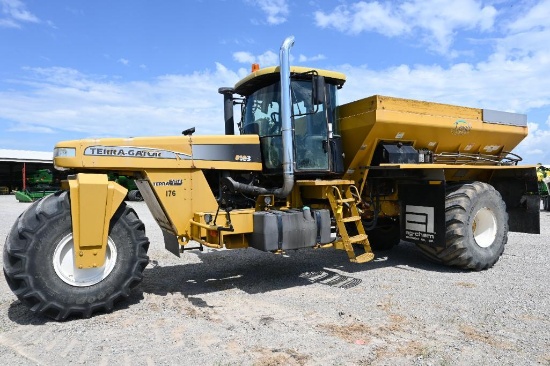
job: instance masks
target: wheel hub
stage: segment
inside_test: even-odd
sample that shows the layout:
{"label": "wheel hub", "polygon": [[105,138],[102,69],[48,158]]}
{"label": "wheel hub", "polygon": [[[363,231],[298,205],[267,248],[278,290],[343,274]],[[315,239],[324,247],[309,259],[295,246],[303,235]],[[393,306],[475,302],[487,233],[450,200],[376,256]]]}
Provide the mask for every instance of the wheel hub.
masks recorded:
{"label": "wheel hub", "polygon": [[483,248],[486,248],[492,245],[496,237],[497,233],[497,221],[493,211],[488,208],[484,207],[479,210],[476,214],[473,220],[472,229],[474,238],[477,245]]}
{"label": "wheel hub", "polygon": [[105,262],[102,267],[81,269],[75,267],[74,262],[74,248],[72,233],[62,239],[58,244],[53,255],[53,262],[54,270],[61,280],[70,285],[78,287],[82,287],[91,286],[100,282],[108,276],[113,269],[116,262],[117,254],[117,250],[115,245],[111,238],[108,238],[108,244],[106,249]]}

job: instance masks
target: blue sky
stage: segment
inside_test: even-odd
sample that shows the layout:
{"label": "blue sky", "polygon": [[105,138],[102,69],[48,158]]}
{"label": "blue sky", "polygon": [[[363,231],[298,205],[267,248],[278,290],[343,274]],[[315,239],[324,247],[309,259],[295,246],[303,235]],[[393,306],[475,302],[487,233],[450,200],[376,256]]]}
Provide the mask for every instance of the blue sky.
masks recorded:
{"label": "blue sky", "polygon": [[189,0],[183,1],[107,0],[0,0],[0,148],[50,151],[58,140],[94,137],[180,134],[183,129],[194,126],[200,134],[223,134],[223,103],[217,87],[230,86],[249,73],[251,62],[258,62],[263,67],[277,64],[278,49],[285,36],[294,35],[293,64],[336,70],[345,73],[348,79],[339,97],[342,103],[378,94],[524,113],[528,115],[530,135],[516,150],[527,163],[550,162],[550,0],[413,0],[391,1]]}

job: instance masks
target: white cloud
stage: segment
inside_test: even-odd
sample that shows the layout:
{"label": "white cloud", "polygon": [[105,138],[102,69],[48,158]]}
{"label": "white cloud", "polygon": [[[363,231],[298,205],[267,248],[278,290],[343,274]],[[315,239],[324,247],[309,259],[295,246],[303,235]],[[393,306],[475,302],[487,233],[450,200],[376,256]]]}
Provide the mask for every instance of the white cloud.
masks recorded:
{"label": "white cloud", "polygon": [[549,27],[550,11],[550,0],[543,0],[528,10],[526,14],[510,24],[508,27],[510,31],[517,32],[527,31],[541,26],[545,28]]}
{"label": "white cloud", "polygon": [[548,142],[550,139],[550,131],[541,129],[540,128],[539,124],[533,123],[528,123],[529,130],[529,134],[517,147],[514,152],[527,159],[529,164],[541,163],[546,164],[550,161],[550,154],[548,151]]}
{"label": "white cloud", "polygon": [[455,32],[461,30],[477,29],[481,31],[488,31],[492,29],[497,13],[496,9],[492,6],[483,6],[481,2],[476,0],[448,1],[444,0],[416,0],[404,3],[399,7],[405,20],[412,23],[414,29],[419,29],[424,42],[432,49],[443,54],[451,48]]}
{"label": "white cloud", "polygon": [[20,132],[39,133],[43,133],[50,134],[54,133],[54,130],[48,127],[22,124],[11,128],[7,129],[7,131],[12,132]]}
{"label": "white cloud", "polygon": [[256,62],[256,57],[249,52],[239,51],[241,52],[234,52],[233,57],[237,62],[242,63],[251,64]]}
{"label": "white cloud", "polygon": [[[279,55],[271,51],[267,51],[259,55],[253,55],[251,52],[240,51],[233,53],[233,57],[237,62],[250,65],[254,63],[259,63],[260,67],[277,66],[279,63]],[[290,57],[291,62],[295,62],[304,63],[318,61],[326,59],[326,56],[322,54],[317,54],[317,55],[308,57],[308,56],[301,54],[296,57],[291,54]]]}
{"label": "white cloud", "polygon": [[277,25],[286,22],[289,11],[287,0],[247,0],[251,3],[259,7],[265,14],[267,23],[273,25]]}
{"label": "white cloud", "polygon": [[4,18],[0,18],[0,27],[7,28],[20,28],[20,25],[12,19]]}
{"label": "white cloud", "polygon": [[357,34],[366,31],[375,31],[388,36],[394,36],[409,32],[408,26],[392,8],[390,4],[381,4],[377,1],[371,2],[366,2],[360,1],[349,6],[345,4],[337,6],[331,13],[326,14],[320,11],[315,12],[315,17],[317,25],[323,28],[332,27],[344,33]]}
{"label": "white cloud", "polygon": [[273,66],[278,65],[279,61],[278,54],[271,51],[267,51],[262,54],[258,55],[254,55],[249,52],[240,51],[233,53],[233,57],[236,61],[240,63],[249,64],[258,63],[262,67]]}
{"label": "white cloud", "polygon": [[541,65],[548,65],[548,58],[550,58],[550,23],[548,20],[550,17],[550,0],[542,0],[531,8],[526,10],[524,14],[507,25],[505,29],[506,37],[497,40],[497,54],[505,54],[514,59],[529,58],[527,59],[536,58],[540,61]]}
{"label": "white cloud", "polygon": [[120,58],[117,62],[118,62],[126,66],[127,65],[129,64],[129,60],[128,60],[124,58]]}
{"label": "white cloud", "polygon": [[323,54],[319,54],[314,56],[309,57],[302,54],[300,54],[298,58],[298,62],[304,63],[306,62],[310,62],[322,60],[326,59],[326,58]]}
{"label": "white cloud", "polygon": [[455,33],[459,30],[479,29],[481,31],[488,31],[492,29],[497,12],[492,5],[483,6],[481,2],[477,0],[448,1],[444,0],[411,0],[399,2],[358,1],[350,5],[344,4],[338,6],[331,12],[327,13],[320,11],[315,12],[316,25],[323,28],[333,28],[341,32],[351,34],[358,34],[364,32],[376,32],[389,37],[408,35],[412,37],[418,34],[423,42],[433,51],[444,54],[449,51],[453,41]]}
{"label": "white cloud", "polygon": [[1,11],[2,15],[0,17],[0,27],[13,28],[21,28],[21,23],[39,23],[40,21],[38,17],[37,17],[26,9],[26,5],[20,0],[0,0]]}
{"label": "white cloud", "polygon": [[217,63],[215,70],[206,70],[186,75],[167,75],[161,76],[150,82],[124,82],[104,76],[85,75],[74,69],[62,68],[46,68],[26,69],[29,74],[28,79],[11,82],[25,85],[24,91],[0,91],[0,119],[9,121],[14,124],[11,131],[56,132],[70,131],[81,133],[83,137],[165,135],[179,134],[183,129],[195,126],[198,134],[216,134],[223,133],[223,98],[216,90],[222,86],[232,86],[241,76]]}

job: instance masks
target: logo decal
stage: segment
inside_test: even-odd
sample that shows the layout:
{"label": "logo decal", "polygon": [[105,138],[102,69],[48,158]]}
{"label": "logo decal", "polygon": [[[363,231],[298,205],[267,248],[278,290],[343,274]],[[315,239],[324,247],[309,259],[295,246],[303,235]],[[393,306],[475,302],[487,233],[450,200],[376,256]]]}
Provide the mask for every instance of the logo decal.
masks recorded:
{"label": "logo decal", "polygon": [[435,238],[434,207],[417,206],[411,205],[406,205],[405,230],[405,237],[416,242],[434,243]]}
{"label": "logo decal", "polygon": [[190,157],[188,154],[176,153],[172,151],[153,149],[149,148],[135,147],[103,146],[90,146],[85,149],[84,155],[91,156],[127,157],[134,158],[145,158],[168,159],[175,159],[178,157],[182,159],[186,159]]}
{"label": "logo decal", "polygon": [[455,135],[465,135],[469,133],[471,131],[472,127],[469,122],[463,119],[459,119],[454,122],[454,127],[451,133]]}
{"label": "logo decal", "polygon": [[156,186],[180,186],[183,184],[183,180],[181,179],[169,179],[171,180],[160,182],[153,182],[153,185]]}

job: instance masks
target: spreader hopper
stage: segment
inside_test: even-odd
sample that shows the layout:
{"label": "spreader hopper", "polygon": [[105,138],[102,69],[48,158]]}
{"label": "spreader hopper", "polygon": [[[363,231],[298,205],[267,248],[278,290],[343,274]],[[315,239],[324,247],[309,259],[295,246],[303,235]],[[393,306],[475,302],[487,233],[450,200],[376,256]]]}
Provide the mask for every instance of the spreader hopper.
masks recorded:
{"label": "spreader hopper", "polygon": [[489,164],[500,165],[510,163],[509,152],[519,144],[528,134],[526,115],[429,102],[376,95],[343,105],[339,109],[339,119],[345,154],[345,167],[354,170],[358,166],[379,165],[373,158],[377,147],[382,143],[386,143],[410,146],[417,150],[430,152],[434,163],[457,164]]}

